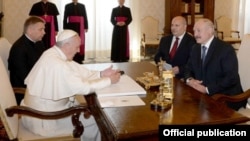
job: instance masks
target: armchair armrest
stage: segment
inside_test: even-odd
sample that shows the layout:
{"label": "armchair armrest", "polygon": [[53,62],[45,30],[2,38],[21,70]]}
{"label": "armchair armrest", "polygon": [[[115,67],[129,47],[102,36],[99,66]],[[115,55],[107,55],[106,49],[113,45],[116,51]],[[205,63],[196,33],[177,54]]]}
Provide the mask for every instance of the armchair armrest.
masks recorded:
{"label": "armchair armrest", "polygon": [[18,87],[13,87],[14,94],[15,93],[22,94],[26,94],[25,93],[26,88]]}
{"label": "armchair armrest", "polygon": [[165,33],[161,32],[158,32],[157,36],[158,35],[157,41],[158,40],[159,40],[163,37]]}
{"label": "armchair armrest", "polygon": [[239,31],[234,30],[230,30],[232,31],[230,32],[239,33]]}
{"label": "armchair armrest", "polygon": [[89,118],[91,114],[91,113],[87,106],[85,105],[77,105],[60,111],[50,112],[45,112],[36,110],[29,107],[23,106],[13,106],[6,109],[5,110],[7,114],[7,116],[11,117],[15,114],[26,115],[42,119],[49,119],[47,120],[54,119],[58,119],[63,118],[68,116],[72,116],[72,124],[73,124],[75,128],[73,132],[73,136],[76,137],[80,137],[82,134],[84,130],[84,128],[80,120],[79,119],[81,112],[83,112],[85,118]]}
{"label": "armchair armrest", "polygon": [[224,39],[224,36],[223,31],[220,31],[216,30],[217,37],[220,37],[219,35],[221,35],[221,40],[222,39]]}
{"label": "armchair armrest", "polygon": [[236,95],[230,96],[223,94],[215,94],[211,97],[217,101],[224,103],[227,102],[239,102],[249,98],[250,96],[250,89],[249,89],[244,92],[240,94]]}
{"label": "armchair armrest", "polygon": [[240,37],[239,31],[233,30],[231,30],[231,33],[236,33],[238,37],[239,39]]}
{"label": "armchair armrest", "polygon": [[146,40],[146,34],[144,32],[141,40],[141,41],[145,42]]}

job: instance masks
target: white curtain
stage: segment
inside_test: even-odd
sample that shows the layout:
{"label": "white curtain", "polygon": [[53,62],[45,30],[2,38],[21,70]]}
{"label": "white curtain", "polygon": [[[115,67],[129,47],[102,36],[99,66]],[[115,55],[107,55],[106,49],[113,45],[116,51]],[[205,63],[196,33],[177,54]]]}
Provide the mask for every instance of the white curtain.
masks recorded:
{"label": "white curtain", "polygon": [[241,33],[242,33],[241,37],[243,37],[244,34],[250,34],[250,9],[249,10],[250,4],[250,0],[240,0],[239,13],[239,24],[237,24],[241,26],[239,26],[240,32]]}
{"label": "white curtain", "polygon": [[[90,58],[94,58],[98,60],[110,60],[111,42],[113,27],[110,21],[112,9],[118,5],[118,0],[78,0],[79,3],[83,3],[85,5],[87,13],[89,25],[89,29],[86,35],[85,60]],[[136,58],[140,57],[139,53],[140,45],[139,13],[139,0],[125,0],[125,6],[130,7],[132,15],[133,21],[129,26],[130,38],[130,54],[131,54],[130,58]],[[65,4],[72,2],[72,0],[52,0],[50,1],[56,4],[60,13],[58,17],[59,29],[61,32],[62,28],[62,23],[64,11]]]}

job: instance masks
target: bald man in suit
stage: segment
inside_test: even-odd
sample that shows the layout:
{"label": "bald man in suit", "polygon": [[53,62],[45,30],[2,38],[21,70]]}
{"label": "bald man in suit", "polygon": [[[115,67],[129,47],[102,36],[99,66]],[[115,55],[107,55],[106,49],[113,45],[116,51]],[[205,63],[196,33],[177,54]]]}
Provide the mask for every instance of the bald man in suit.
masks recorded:
{"label": "bald man in suit", "polygon": [[[162,60],[171,65],[172,65],[172,69],[175,74],[175,77],[180,78],[180,79],[184,77],[184,69],[190,54],[192,47],[196,42],[193,36],[186,32],[187,27],[187,23],[185,18],[181,16],[177,16],[172,19],[171,26],[171,30],[172,34],[161,38],[158,51],[155,55],[154,59],[156,64],[157,64]],[[177,36],[178,40],[178,45],[176,51],[176,53],[172,56],[171,57],[171,52],[173,49],[174,43],[176,39]]]}

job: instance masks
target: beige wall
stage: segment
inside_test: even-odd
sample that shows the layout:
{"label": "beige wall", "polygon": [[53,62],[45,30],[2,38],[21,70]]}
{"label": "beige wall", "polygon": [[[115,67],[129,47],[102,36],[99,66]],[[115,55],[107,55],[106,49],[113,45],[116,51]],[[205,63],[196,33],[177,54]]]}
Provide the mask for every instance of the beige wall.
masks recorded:
{"label": "beige wall", "polygon": [[[23,26],[24,21],[28,16],[29,11],[33,3],[40,1],[41,0],[3,0],[3,9],[5,17],[3,19],[3,34],[1,34],[5,37],[12,43],[22,34]],[[143,2],[142,1],[140,8],[140,12],[143,14],[140,14],[141,19],[147,15],[149,15],[157,18],[160,19],[160,31],[164,26],[164,4],[165,0],[157,0],[161,2],[156,2],[152,0],[142,0]],[[238,25],[237,26],[239,1],[237,0],[215,0],[215,18],[219,17],[221,15],[226,15],[232,18],[232,19],[236,19],[232,26],[236,29],[237,29]]]}
{"label": "beige wall", "polygon": [[224,15],[233,19],[232,21],[233,23],[232,22],[232,27],[234,30],[238,30],[238,26],[239,12],[239,2],[241,1],[237,0],[215,0],[215,10],[214,17],[215,19],[219,17],[220,16]]}
{"label": "beige wall", "polygon": [[2,35],[8,39],[10,43],[12,43],[18,38],[22,35],[23,31],[23,24],[25,20],[28,16],[30,9],[33,4],[34,3],[40,1],[38,0],[3,0],[3,9],[4,13],[3,24],[3,28],[2,26],[3,33]]}
{"label": "beige wall", "polygon": [[[3,0],[3,9],[5,17],[4,16],[3,23],[3,28],[2,26],[3,31],[2,35],[8,39],[11,43],[14,43],[17,38],[22,34],[23,26],[23,24],[25,20],[28,16],[29,11],[32,5],[36,2],[41,1],[39,0]],[[142,18],[141,19],[147,15],[149,15],[157,18],[160,19],[160,25],[159,30],[162,30],[164,26],[164,8],[165,10],[164,4],[165,0],[156,0],[161,2],[156,2],[152,0],[140,0],[144,2],[142,2],[140,7],[140,11],[142,14],[138,15]],[[57,1],[55,2],[59,2],[61,1]]]}
{"label": "beige wall", "polygon": [[151,16],[159,20],[159,31],[162,32],[163,32],[163,30],[165,23],[164,24],[165,20],[164,18],[165,16],[165,0],[157,0],[157,3],[156,0],[140,0],[142,1],[140,5],[140,11],[141,15],[140,13],[141,21],[144,17],[149,16]]}

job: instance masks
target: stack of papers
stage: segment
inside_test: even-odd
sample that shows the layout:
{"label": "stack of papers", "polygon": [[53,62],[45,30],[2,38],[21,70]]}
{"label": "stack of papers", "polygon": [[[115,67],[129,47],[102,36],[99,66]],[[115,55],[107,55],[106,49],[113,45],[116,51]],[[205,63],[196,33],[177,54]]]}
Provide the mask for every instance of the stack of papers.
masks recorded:
{"label": "stack of papers", "polygon": [[145,95],[146,93],[145,89],[141,86],[135,81],[131,78],[125,74],[123,75],[122,75],[120,80],[118,83],[110,85],[110,86],[96,91],[96,94],[100,103],[101,107],[115,107],[130,106],[134,106],[145,105],[145,104],[138,95]]}
{"label": "stack of papers", "polygon": [[120,81],[118,83],[110,85],[110,86],[96,91],[96,93],[98,97],[112,96],[116,96],[133,95],[144,95],[146,94],[146,90],[141,86],[134,80],[130,77],[128,75],[124,74],[123,76],[122,74]]}
{"label": "stack of papers", "polygon": [[145,105],[145,103],[141,100],[139,96],[113,96],[109,97],[98,97],[99,102],[101,106],[101,107],[105,108],[103,107],[117,107],[132,106],[136,106]]}

